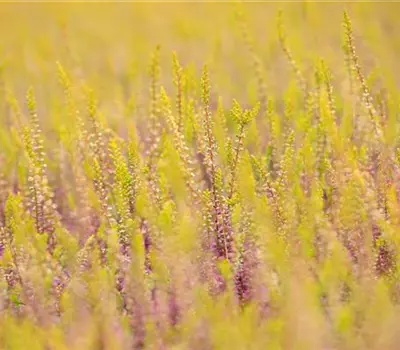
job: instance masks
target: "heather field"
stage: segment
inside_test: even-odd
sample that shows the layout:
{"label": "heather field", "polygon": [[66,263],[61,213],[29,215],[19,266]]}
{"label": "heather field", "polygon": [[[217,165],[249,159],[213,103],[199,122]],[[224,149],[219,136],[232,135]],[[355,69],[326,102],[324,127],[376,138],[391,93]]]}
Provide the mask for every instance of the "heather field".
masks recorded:
{"label": "heather field", "polygon": [[0,4],[0,350],[123,350],[128,349],[259,350],[395,350],[400,348],[400,78],[399,74],[400,44],[400,3],[216,3],[82,3]]}

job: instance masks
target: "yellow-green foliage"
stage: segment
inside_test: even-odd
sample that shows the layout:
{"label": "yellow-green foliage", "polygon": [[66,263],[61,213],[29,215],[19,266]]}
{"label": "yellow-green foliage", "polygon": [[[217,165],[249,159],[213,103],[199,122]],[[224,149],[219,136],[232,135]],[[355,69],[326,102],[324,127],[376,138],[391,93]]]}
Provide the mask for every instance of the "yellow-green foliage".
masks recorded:
{"label": "yellow-green foliage", "polygon": [[270,3],[225,2],[161,3],[18,3],[0,6],[0,350],[49,349],[316,349],[398,349],[400,314],[400,238],[400,103],[398,65],[400,47],[397,3],[328,2]]}

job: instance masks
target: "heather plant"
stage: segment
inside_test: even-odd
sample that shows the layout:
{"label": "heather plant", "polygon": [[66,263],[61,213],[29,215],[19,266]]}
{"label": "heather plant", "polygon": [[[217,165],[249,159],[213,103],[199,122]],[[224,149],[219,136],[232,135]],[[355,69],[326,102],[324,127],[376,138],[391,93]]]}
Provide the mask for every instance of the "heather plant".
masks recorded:
{"label": "heather plant", "polygon": [[287,5],[269,3],[205,4],[2,4],[0,8],[2,34],[0,80],[0,349],[319,349],[397,349],[400,304],[399,264],[400,187],[399,102],[397,68],[398,49],[396,4],[320,4],[307,2]]}

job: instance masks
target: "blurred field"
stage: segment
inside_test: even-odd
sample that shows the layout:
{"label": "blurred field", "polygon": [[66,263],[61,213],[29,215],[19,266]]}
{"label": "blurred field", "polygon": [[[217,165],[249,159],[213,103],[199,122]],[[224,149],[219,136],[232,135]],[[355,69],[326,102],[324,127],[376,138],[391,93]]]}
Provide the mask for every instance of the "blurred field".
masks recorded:
{"label": "blurred field", "polygon": [[[117,96],[121,85],[110,82],[118,79],[118,83],[134,70],[140,78],[144,76],[150,54],[158,43],[162,48],[162,69],[169,73],[171,65],[170,52],[175,49],[183,64],[190,63],[197,73],[202,64],[209,63],[216,89],[223,90],[227,100],[233,96],[247,98],[254,85],[249,73],[249,58],[240,36],[240,29],[234,19],[234,3],[163,3],[65,4],[2,4],[0,11],[2,37],[1,44],[2,61],[7,62],[8,68],[4,74],[6,79],[23,91],[27,84],[37,84],[44,93],[54,87],[55,60],[69,68],[78,63],[86,79],[90,80],[102,96]],[[354,25],[358,51],[364,67],[369,72],[375,69],[380,69],[387,73],[394,71],[398,60],[399,44],[399,24],[396,18],[399,3],[328,3],[308,2],[304,3],[252,3],[246,5],[248,28],[254,40],[255,50],[262,60],[270,93],[280,93],[289,79],[287,65],[279,47],[277,35],[277,11],[281,8],[284,12],[284,17],[289,43],[295,57],[305,72],[312,73],[312,64],[322,56],[335,73],[335,77],[340,81],[344,74],[343,55],[341,48],[341,22],[343,10],[348,9]],[[395,81],[393,74],[384,74],[385,78]],[[170,79],[164,74],[165,83],[170,83]],[[138,87],[130,86],[136,93]]]}

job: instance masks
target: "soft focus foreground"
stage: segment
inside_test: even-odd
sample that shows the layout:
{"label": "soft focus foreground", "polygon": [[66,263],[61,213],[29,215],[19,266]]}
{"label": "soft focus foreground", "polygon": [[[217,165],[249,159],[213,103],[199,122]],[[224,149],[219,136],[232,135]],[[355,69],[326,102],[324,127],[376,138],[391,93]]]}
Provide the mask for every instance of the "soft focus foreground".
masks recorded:
{"label": "soft focus foreground", "polygon": [[0,91],[0,349],[331,349],[397,349],[400,339],[399,233],[400,225],[400,104],[398,63],[400,48],[398,3],[308,4],[117,4],[0,4]]}

